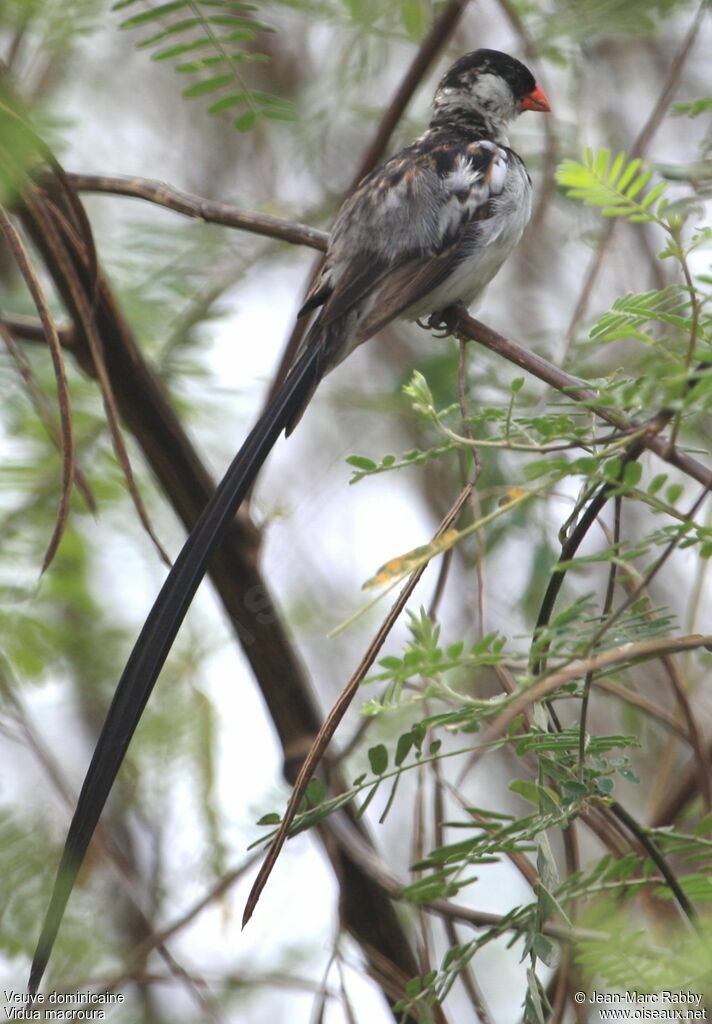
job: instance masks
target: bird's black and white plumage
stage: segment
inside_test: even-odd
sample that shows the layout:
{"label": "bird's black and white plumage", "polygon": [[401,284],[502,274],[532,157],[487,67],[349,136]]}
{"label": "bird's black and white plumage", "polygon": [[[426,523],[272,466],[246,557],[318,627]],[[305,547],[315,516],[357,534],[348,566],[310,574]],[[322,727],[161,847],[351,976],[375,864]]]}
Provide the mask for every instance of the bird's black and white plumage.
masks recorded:
{"label": "bird's black and white plumage", "polygon": [[299,314],[323,307],[301,348],[320,351],[320,377],[397,316],[413,320],[439,312],[459,301],[468,307],[479,297],[520,238],[531,213],[531,183],[524,164],[508,144],[506,125],[524,109],[548,111],[548,101],[526,67],[506,54],[484,49],[465,55],[452,66],[440,82],[434,98],[434,116],[425,134],[368,175],[344,202],[333,228],[325,263]]}
{"label": "bird's black and white plumage", "polygon": [[300,315],[320,309],[290,372],[233,461],[178,556],[148,616],[121,677],[90,764],[67,837],[50,904],[35,953],[28,989],[35,993],[45,969],[67,901],[98,820],[141,714],[210,559],[280,433],[294,428],[322,376],[396,317],[415,319],[439,313],[457,301],[469,305],[478,298],[520,238],[529,217],[531,185],[524,164],[508,144],[504,128],[523,110],[549,111],[548,102],[529,70],[512,56],[482,48],[459,59],[442,78],[435,95],[433,119],[425,134],[366,177],[346,200],[335,222],[323,268],[307,297]]}

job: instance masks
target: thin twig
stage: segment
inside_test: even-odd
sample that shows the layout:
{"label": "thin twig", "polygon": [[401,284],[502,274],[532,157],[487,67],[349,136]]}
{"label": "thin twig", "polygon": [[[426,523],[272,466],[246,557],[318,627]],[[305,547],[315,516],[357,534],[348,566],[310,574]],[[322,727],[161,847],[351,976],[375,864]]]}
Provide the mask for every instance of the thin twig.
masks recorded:
{"label": "thin twig", "polygon": [[[42,323],[38,319],[20,314],[14,314],[3,312],[0,319],[7,331],[17,338],[30,341],[46,343],[46,337]],[[61,347],[68,350],[75,348],[74,330],[69,323],[55,324]]]}
{"label": "thin twig", "polygon": [[[250,892],[243,915],[243,928],[250,919],[283,846],[307,785],[334,733],[351,703],[363,679],[373,663],[426,568],[425,563],[412,573],[367,650],[361,662],[324,721],[306,757],[298,775],[283,819]],[[471,488],[468,484],[462,491],[436,531],[434,540],[443,535],[456,520],[469,497]]]}
{"label": "thin twig", "polygon": [[649,835],[647,830],[639,825],[637,821],[617,802],[613,801],[610,805],[610,810],[630,831],[645,850],[656,865],[665,879],[666,883],[674,895],[679,906],[687,920],[694,924],[697,916],[693,906],[680,886],[676,878],[668,866],[666,861]]}
{"label": "thin twig", "polygon": [[90,252],[57,207],[52,203],[47,204],[37,195],[28,195],[25,200],[44,232],[67,281],[85,333],[100,386],[115,454],[123,474],[136,511],[143,526],[164,563],[170,567],[171,561],[154,530],[134,476],[120,424],[120,418],[112,384],[106,367],[102,341],[97,328],[94,312],[94,299],[86,293],[82,282],[77,275],[72,260],[73,255],[86,260],[87,268],[91,272]]}
{"label": "thin twig", "polygon": [[[0,318],[0,335],[25,384],[27,391],[38,417],[50,439],[58,451],[62,452],[62,444],[61,427],[55,423],[53,411],[45,394],[20,346],[18,346],[7,323],[7,318]],[[83,496],[89,510],[96,515],[97,505],[90,484],[75,460],[75,468],[74,473],[76,486]],[[42,332],[42,341],[46,340]]]}
{"label": "thin twig", "polygon": [[626,643],[583,658],[575,658],[558,668],[547,673],[506,703],[502,711],[488,728],[473,753],[473,758],[479,759],[488,748],[504,736],[510,724],[533,704],[543,699],[567,683],[585,677],[588,672],[597,673],[626,663],[653,660],[664,654],[677,654],[687,651],[712,648],[712,636],[694,634],[675,638],[662,638]]}
{"label": "thin twig", "polygon": [[697,460],[676,448],[671,449],[668,440],[663,436],[658,436],[660,428],[655,419],[649,424],[642,424],[598,403],[595,393],[584,386],[581,380],[570,375],[514,341],[499,334],[481,322],[469,316],[463,307],[451,307],[444,315],[444,321],[452,332],[475,341],[513,363],[590,410],[620,431],[637,431],[646,428],[640,437],[640,443],[665,461],[674,466],[706,487],[712,488],[712,471]]}
{"label": "thin twig", "polygon": [[0,227],[19,270],[27,286],[41,321],[50,353],[57,386],[62,459],[62,484],[55,524],[42,564],[42,573],[48,568],[56,552],[69,518],[72,486],[75,474],[74,445],[70,397],[59,336],[40,282],[21,238],[4,209],[0,206]]}

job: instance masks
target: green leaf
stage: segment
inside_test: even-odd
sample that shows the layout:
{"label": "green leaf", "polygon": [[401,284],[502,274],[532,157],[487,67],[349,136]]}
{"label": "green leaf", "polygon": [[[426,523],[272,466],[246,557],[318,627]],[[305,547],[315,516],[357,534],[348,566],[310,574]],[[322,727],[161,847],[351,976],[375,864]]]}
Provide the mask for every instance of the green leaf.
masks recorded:
{"label": "green leaf", "polygon": [[539,786],[535,783],[528,780],[516,779],[511,782],[508,787],[510,791],[517,794],[529,802],[537,806],[539,805]]}
{"label": "green leaf", "polygon": [[223,54],[208,56],[184,63],[176,64],[175,71],[180,74],[196,74],[210,68],[228,64],[232,59],[232,55]]}
{"label": "green leaf", "polygon": [[406,758],[413,746],[413,736],[411,732],[409,732],[402,734],[397,741],[396,751],[394,760],[396,766],[400,766]]}
{"label": "green leaf", "polygon": [[122,22],[120,26],[123,29],[129,29],[158,20],[166,15],[185,8],[189,7],[188,0],[170,0],[170,1],[137,14]]}
{"label": "green leaf", "polygon": [[402,21],[406,32],[413,40],[417,40],[421,39],[425,31],[426,19],[426,14],[424,8],[423,0],[405,0],[402,9]]}
{"label": "green leaf", "polygon": [[614,457],[606,462],[603,467],[603,474],[606,480],[613,482],[617,482],[620,477],[621,466],[622,462],[620,457]]}
{"label": "green leaf", "polygon": [[637,462],[628,462],[625,467],[623,478],[626,486],[632,488],[636,487],[642,476],[642,466]]}
{"label": "green leaf", "polygon": [[187,98],[192,98],[206,94],[233,82],[235,76],[231,73],[224,73],[196,83],[183,90],[182,95]]}
{"label": "green leaf", "polygon": [[244,92],[232,93],[223,97],[219,100],[209,106],[207,109],[209,114],[219,114],[233,107],[241,104],[245,102],[248,95]]}
{"label": "green leaf", "polygon": [[369,749],[368,753],[368,757],[372,772],[376,775],[382,775],[386,770],[388,766],[388,751],[384,744],[379,744]]}
{"label": "green leaf", "polygon": [[641,202],[641,208],[646,209],[649,207],[660,198],[667,188],[667,182],[661,182],[650,190]]}
{"label": "green leaf", "polygon": [[326,796],[326,788],[324,783],[319,777],[313,777],[306,786],[306,799],[313,805],[317,805],[322,803]]}
{"label": "green leaf", "polygon": [[146,49],[162,41],[166,38],[185,32],[194,27],[203,25],[202,19],[198,17],[191,17],[180,21],[164,28],[159,32],[147,38],[142,40],[136,44],[138,49]]}
{"label": "green leaf", "polygon": [[250,130],[255,124],[258,118],[257,112],[253,110],[248,110],[243,114],[234,119],[233,126],[239,131],[244,132]]}
{"label": "green leaf", "polygon": [[366,471],[372,471],[378,468],[376,463],[372,460],[366,457],[355,455],[347,457],[346,463],[358,469]]}
{"label": "green leaf", "polygon": [[530,948],[534,955],[549,967],[555,966],[555,957],[554,946],[545,936],[540,933],[536,933],[532,938],[531,944]]}
{"label": "green leaf", "polygon": [[589,205],[602,207],[602,213],[606,216],[626,216],[632,221],[655,220],[657,215],[652,208],[666,189],[666,183],[659,183],[650,194],[638,198],[650,180],[653,172],[641,169],[641,161],[636,158],[626,163],[625,154],[619,154],[610,164],[610,151],[603,149],[595,155],[589,150],[585,151],[583,164],[567,159],[560,164],[556,174],[558,182],[567,188],[568,197],[581,199]]}
{"label": "green leaf", "polygon": [[679,484],[673,484],[668,487],[665,493],[668,501],[671,505],[675,504],[682,494],[684,489],[683,485]]}
{"label": "green leaf", "polygon": [[694,118],[712,109],[712,97],[706,97],[695,100],[682,102],[674,104],[671,111],[673,117],[684,115]]}
{"label": "green leaf", "polygon": [[225,14],[223,15],[212,15],[205,19],[209,24],[214,25],[228,26],[233,25],[242,27],[246,27],[252,30],[270,32],[275,32],[274,28],[266,24],[247,18],[240,17],[233,14]]}
{"label": "green leaf", "polygon": [[[202,37],[198,39],[170,46],[153,53],[151,59],[155,61],[164,61],[203,48],[235,42],[241,40],[251,40],[255,38],[255,33],[245,29],[234,31],[222,36],[212,37]],[[237,59],[238,54],[233,54],[231,59]],[[245,54],[238,55],[243,58]]]}
{"label": "green leaf", "polygon": [[638,170],[641,164],[641,160],[636,158],[629,163],[624,173],[616,184],[619,191],[624,191],[629,183],[634,177]]}
{"label": "green leaf", "polygon": [[433,396],[426,379],[419,371],[414,371],[410,381],[403,389],[404,393],[415,400],[416,404],[424,409],[435,407]]}
{"label": "green leaf", "polygon": [[397,670],[401,668],[402,664],[402,660],[394,656],[386,656],[379,660],[379,665],[390,670]]}
{"label": "green leaf", "polygon": [[279,813],[275,812],[271,812],[262,816],[257,822],[258,825],[278,825],[281,821],[281,817]]}
{"label": "green leaf", "polygon": [[648,182],[652,176],[652,172],[646,171],[642,173],[626,188],[624,193],[627,198],[632,199],[641,191]]}
{"label": "green leaf", "polygon": [[409,999],[414,999],[419,995],[422,989],[422,985],[421,978],[416,976],[408,981],[406,984],[405,989],[406,994]]}

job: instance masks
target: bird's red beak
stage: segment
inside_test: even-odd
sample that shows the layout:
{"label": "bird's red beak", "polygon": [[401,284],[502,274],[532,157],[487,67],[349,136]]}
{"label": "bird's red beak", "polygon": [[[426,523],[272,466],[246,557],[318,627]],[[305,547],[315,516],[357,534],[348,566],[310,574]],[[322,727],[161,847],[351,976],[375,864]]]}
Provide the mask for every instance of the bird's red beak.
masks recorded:
{"label": "bird's red beak", "polygon": [[551,109],[546,96],[540,86],[536,84],[535,88],[520,101],[520,109],[544,112],[550,112]]}

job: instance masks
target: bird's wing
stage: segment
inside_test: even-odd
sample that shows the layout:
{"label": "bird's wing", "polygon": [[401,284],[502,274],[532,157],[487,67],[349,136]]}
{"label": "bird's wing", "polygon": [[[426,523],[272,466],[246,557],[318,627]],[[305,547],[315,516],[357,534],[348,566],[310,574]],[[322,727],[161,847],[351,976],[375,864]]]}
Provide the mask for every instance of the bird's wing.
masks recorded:
{"label": "bird's wing", "polygon": [[446,280],[462,258],[462,246],[459,238],[441,253],[425,253],[393,269],[385,277],[376,294],[376,299],[370,312],[359,322],[356,341],[357,345],[371,337]]}
{"label": "bird's wing", "polygon": [[[345,204],[333,230],[329,254],[324,270],[307,297],[303,312],[324,303],[320,321],[323,328],[348,314],[358,302],[371,299],[359,329],[359,341],[367,338],[442,282],[461,258],[461,246],[467,227],[492,215],[492,199],[503,191],[507,170],[508,151],[485,139],[465,146],[446,141],[422,139],[368,176]],[[348,238],[348,250],[341,241]]]}

